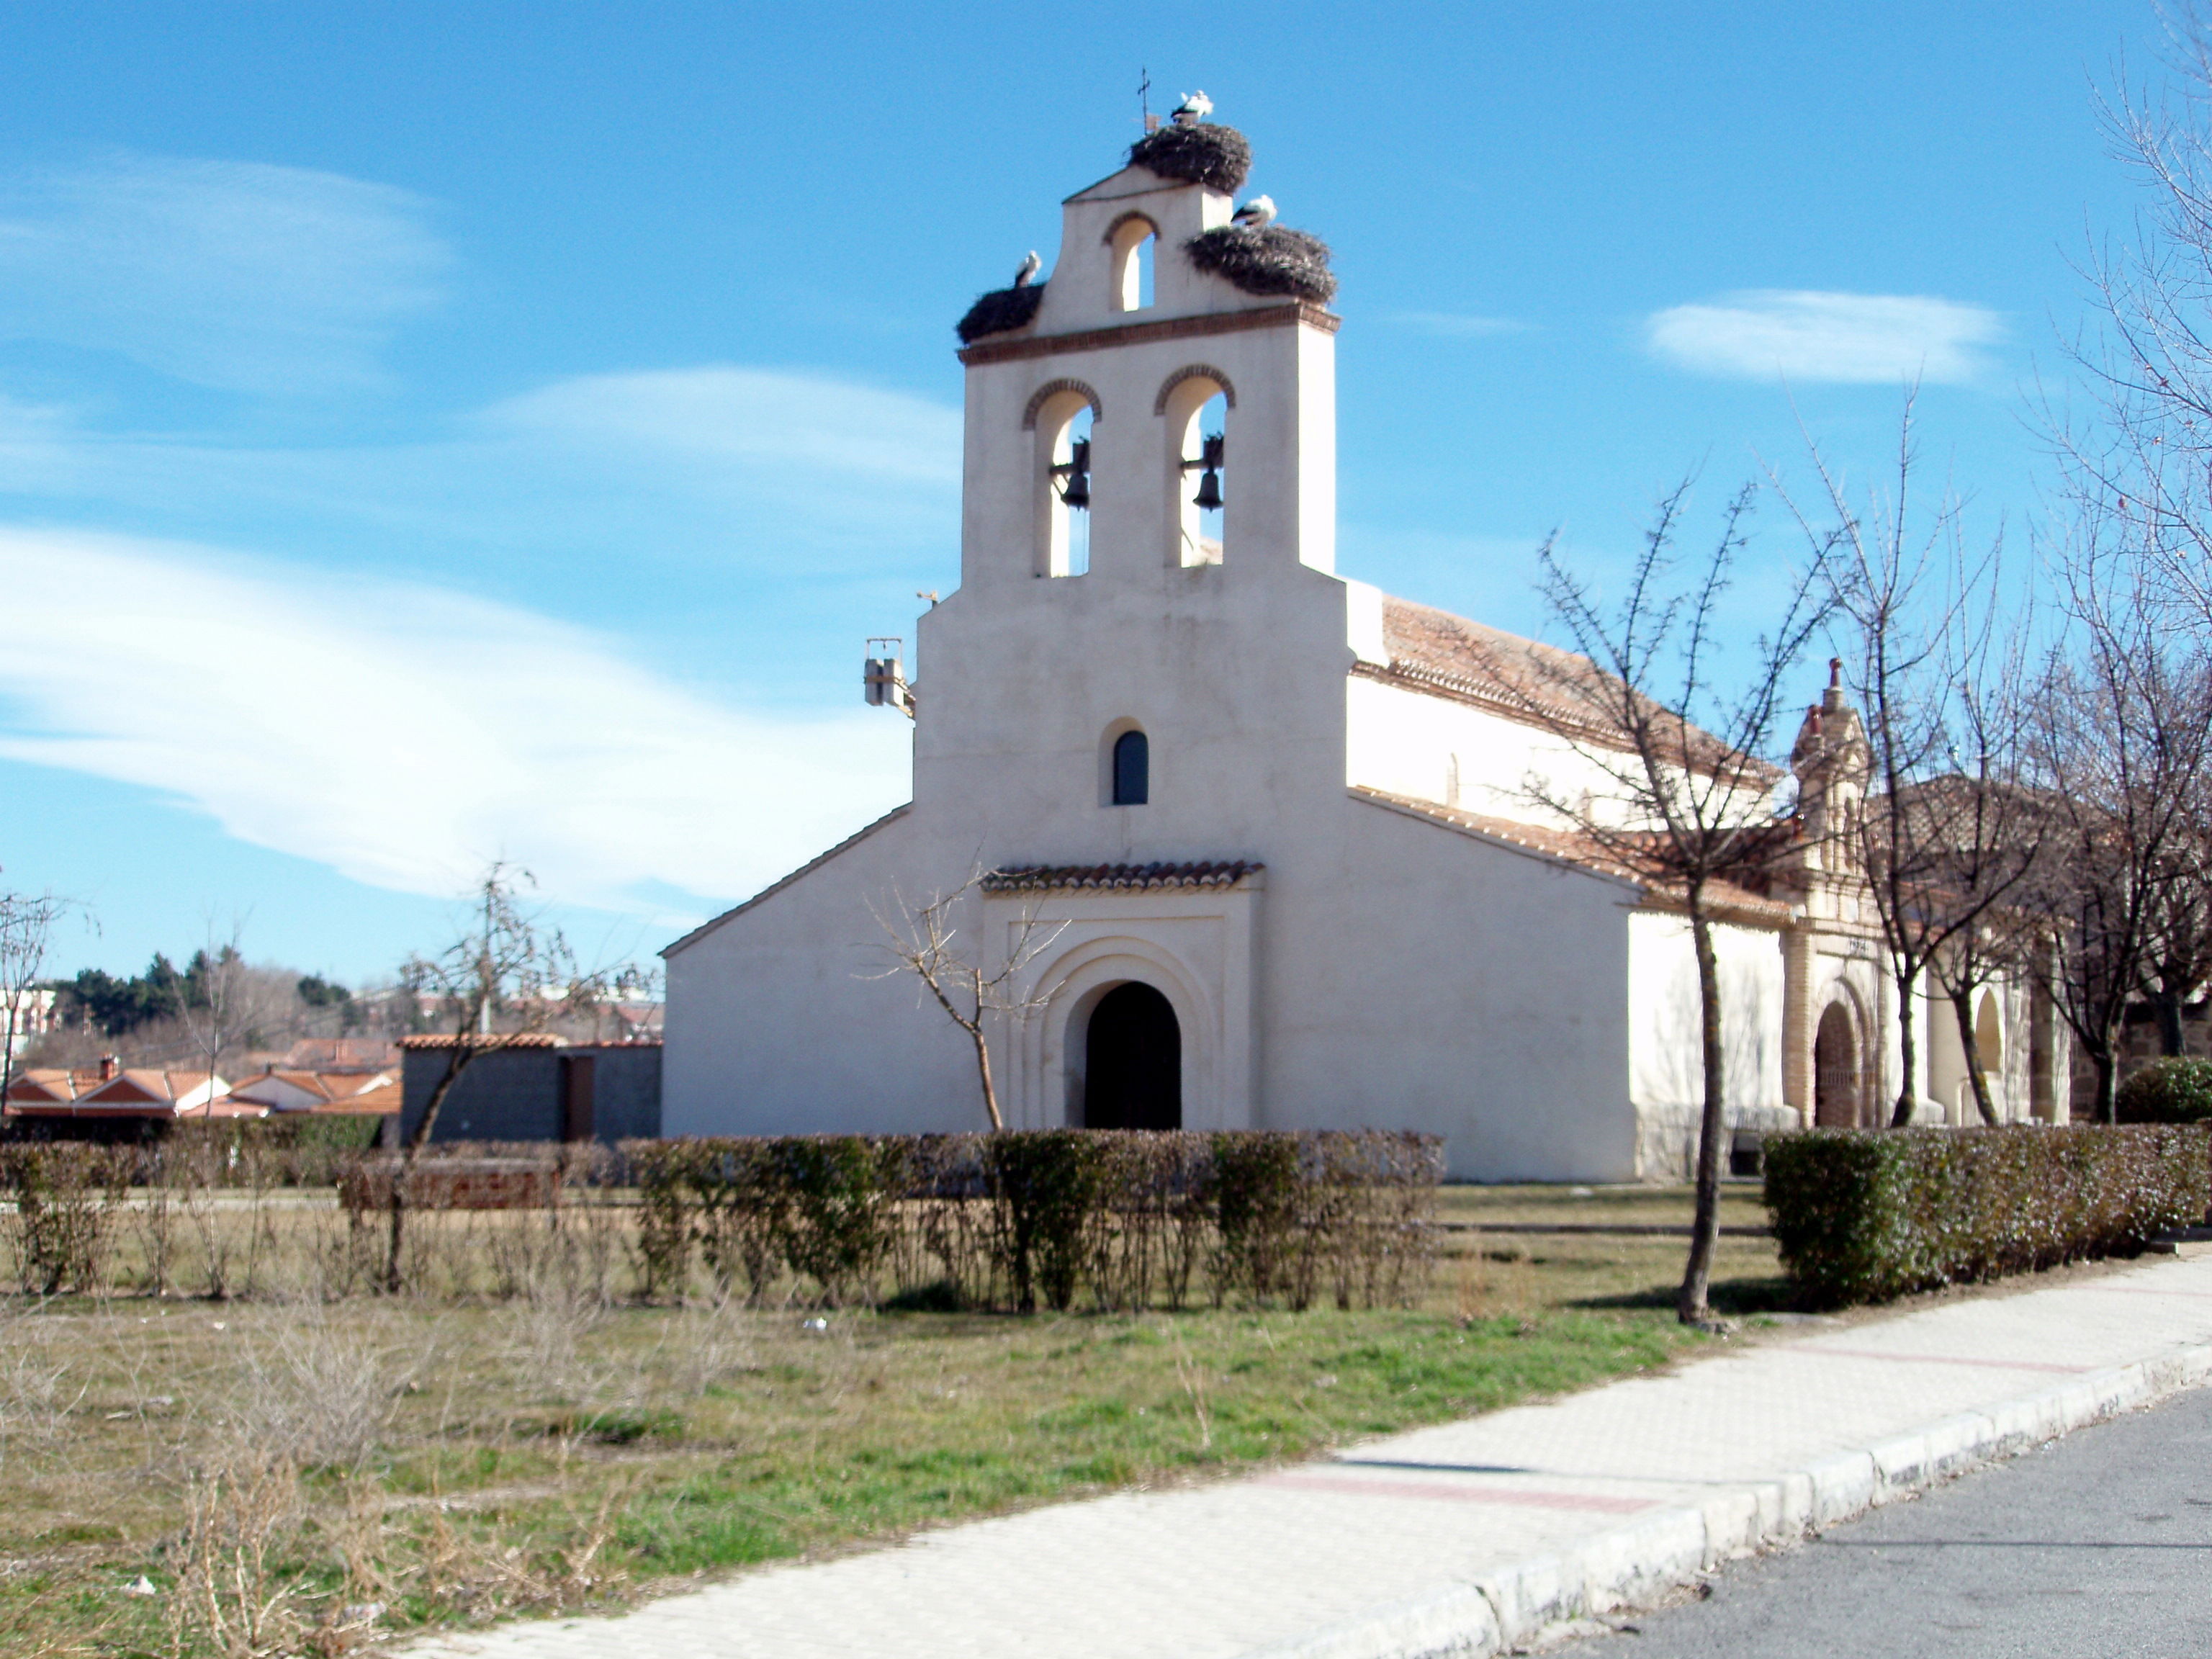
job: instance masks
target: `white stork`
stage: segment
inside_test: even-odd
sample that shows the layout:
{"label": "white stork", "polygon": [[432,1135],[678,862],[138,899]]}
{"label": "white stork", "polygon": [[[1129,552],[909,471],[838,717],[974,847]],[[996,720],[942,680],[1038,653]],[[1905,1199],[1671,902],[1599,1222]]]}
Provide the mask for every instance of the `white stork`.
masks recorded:
{"label": "white stork", "polygon": [[1171,114],[1176,125],[1186,127],[1194,126],[1212,112],[1214,106],[1203,89],[1186,95]]}
{"label": "white stork", "polygon": [[1040,256],[1036,250],[1029,251],[1015,276],[1012,286],[1017,289],[1025,288],[1032,282],[1041,270],[1042,263]]}
{"label": "white stork", "polygon": [[1236,210],[1232,216],[1232,222],[1249,229],[1260,230],[1273,222],[1278,216],[1278,210],[1271,198],[1263,194],[1252,198]]}

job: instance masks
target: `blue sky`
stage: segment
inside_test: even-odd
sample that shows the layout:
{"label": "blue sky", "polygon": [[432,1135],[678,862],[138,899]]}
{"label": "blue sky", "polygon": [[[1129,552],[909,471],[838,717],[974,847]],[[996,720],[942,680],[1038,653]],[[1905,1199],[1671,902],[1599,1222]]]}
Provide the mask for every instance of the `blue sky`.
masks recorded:
{"label": "blue sky", "polygon": [[[27,3],[0,15],[0,882],[80,896],[98,921],[61,939],[57,965],[129,967],[240,926],[249,955],[366,979],[445,934],[447,899],[495,855],[528,864],[589,955],[645,952],[904,797],[904,723],[858,702],[863,636],[909,631],[915,592],[957,583],[959,375],[950,325],[1033,246],[1052,257],[1060,198],[1112,171],[1135,132],[1140,65],[1160,106],[1200,85],[1255,146],[1251,184],[1337,252],[1342,568],[1393,591],[1534,631],[1533,546],[1558,526],[1577,564],[1601,575],[1629,553],[1652,496],[1694,466],[1713,499],[1769,459],[1802,477],[1799,418],[1855,478],[1878,468],[1916,369],[1926,459],[1969,495],[1982,529],[2032,519],[2043,465],[2024,394],[2084,313],[2073,259],[2133,212],[2130,180],[2105,151],[2093,94],[2156,43],[2147,4],[1297,8],[959,6]],[[1794,550],[1771,508],[1747,586],[1782,568]]]}

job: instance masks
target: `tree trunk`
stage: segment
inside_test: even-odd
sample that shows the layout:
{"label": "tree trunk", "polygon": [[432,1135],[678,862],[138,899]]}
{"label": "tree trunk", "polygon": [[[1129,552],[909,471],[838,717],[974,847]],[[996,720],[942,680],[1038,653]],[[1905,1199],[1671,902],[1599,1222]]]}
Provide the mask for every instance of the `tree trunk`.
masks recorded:
{"label": "tree trunk", "polygon": [[981,1092],[993,1132],[1002,1131],[1005,1126],[997,1097],[986,1034],[982,1029],[979,1015],[976,1024],[969,1028],[976,1054]]}
{"label": "tree trunk", "polygon": [[430,1095],[422,1116],[404,1143],[398,1164],[393,1170],[388,1210],[388,1231],[385,1288],[388,1294],[397,1295],[404,1286],[402,1260],[406,1208],[405,1192],[422,1148],[429,1139],[443,1104],[461,1073],[475,1052],[465,1034],[457,1036],[446,1071]]}
{"label": "tree trunk", "polygon": [[1913,1012],[1915,978],[1899,981],[1899,1024],[1902,1078],[1890,1125],[1891,1128],[1902,1128],[1909,1126],[1916,1103],[1917,1044]]}
{"label": "tree trunk", "polygon": [[2107,1124],[2117,1123],[2116,1101],[2118,1063],[2112,1037],[2107,1033],[2106,1042],[2091,1053],[2096,1075],[2095,1095],[2092,1115],[2094,1121]]}
{"label": "tree trunk", "polygon": [[1686,1324],[1706,1324],[1711,1317],[1709,1298],[1710,1277],[1717,1244],[1726,1094],[1721,1005],[1716,954],[1698,886],[1692,884],[1689,896],[1690,919],[1698,975],[1704,1079],[1704,1097],[1696,1164],[1695,1208],[1692,1246],[1678,1297],[1678,1318]]}
{"label": "tree trunk", "polygon": [[1972,986],[1964,990],[1952,990],[1948,996],[1954,1011],[1977,1109],[1984,1125],[1994,1127],[2000,1121],[1990,1092],[1987,1077],[1980,1056],[1974,1025],[1972,1005]]}
{"label": "tree trunk", "polygon": [[2160,987],[2152,999],[2158,1015],[2161,1056],[2179,1059],[2185,1054],[2185,1037],[2183,1022],[2182,996],[2179,992],[2167,988],[2169,982],[2162,975]]}

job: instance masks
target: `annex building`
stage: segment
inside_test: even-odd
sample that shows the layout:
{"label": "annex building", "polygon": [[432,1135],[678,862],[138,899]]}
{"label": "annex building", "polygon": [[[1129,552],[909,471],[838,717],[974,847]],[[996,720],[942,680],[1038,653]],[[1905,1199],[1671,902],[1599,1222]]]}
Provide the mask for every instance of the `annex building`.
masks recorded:
{"label": "annex building", "polygon": [[[1529,804],[1532,775],[1570,789],[1589,763],[1544,694],[1540,647],[1337,573],[1334,288],[1321,245],[1274,223],[1272,203],[1237,204],[1249,155],[1241,137],[1186,112],[1134,148],[1131,164],[1067,199],[1051,276],[983,296],[964,322],[965,441],[961,586],[919,619],[917,685],[878,653],[876,693],[913,715],[913,799],[787,878],[668,947],[664,1133],[968,1130],[985,1127],[973,1048],[910,975],[893,972],[882,923],[978,877],[959,908],[960,945],[991,964],[1042,939],[1017,977],[1025,1011],[994,1023],[992,1058],[1008,1121],[1018,1126],[1416,1128],[1443,1135],[1455,1177],[1605,1180],[1679,1177],[1692,1156],[1702,1085],[1695,960],[1678,902],[1610,864],[1564,823]],[[1740,1131],[1881,1119],[1896,1091],[1895,1014],[1869,908],[1839,842],[1822,840],[1763,891],[1729,891],[1720,940],[1732,1115]],[[1977,1039],[2006,1116],[2050,1115],[2057,1037],[2024,988],[1989,991]],[[1857,718],[1833,685],[1807,719],[1794,761],[1804,815],[1853,811],[1865,768]],[[1926,1116],[1972,1115],[1963,1053],[1948,1006],[1930,1002],[1920,1024]]]}

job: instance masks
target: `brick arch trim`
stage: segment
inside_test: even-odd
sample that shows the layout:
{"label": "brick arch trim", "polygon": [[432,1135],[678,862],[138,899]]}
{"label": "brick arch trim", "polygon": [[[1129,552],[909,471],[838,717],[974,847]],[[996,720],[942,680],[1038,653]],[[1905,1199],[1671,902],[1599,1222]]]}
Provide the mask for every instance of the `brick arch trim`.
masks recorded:
{"label": "brick arch trim", "polygon": [[1165,379],[1156,398],[1154,410],[1156,416],[1164,416],[1169,398],[1176,386],[1190,380],[1201,379],[1210,380],[1219,387],[1228,407],[1233,410],[1237,404],[1237,396],[1233,385],[1226,375],[1216,368],[1204,364],[1192,364],[1177,370]]}
{"label": "brick arch trim", "polygon": [[1049,381],[1039,387],[1030,398],[1025,409],[1021,423],[1023,430],[1034,430],[1042,409],[1049,399],[1062,393],[1073,392],[1082,395],[1089,404],[1095,422],[1103,419],[1103,403],[1097,392],[1086,383],[1078,380],[1061,378]]}

